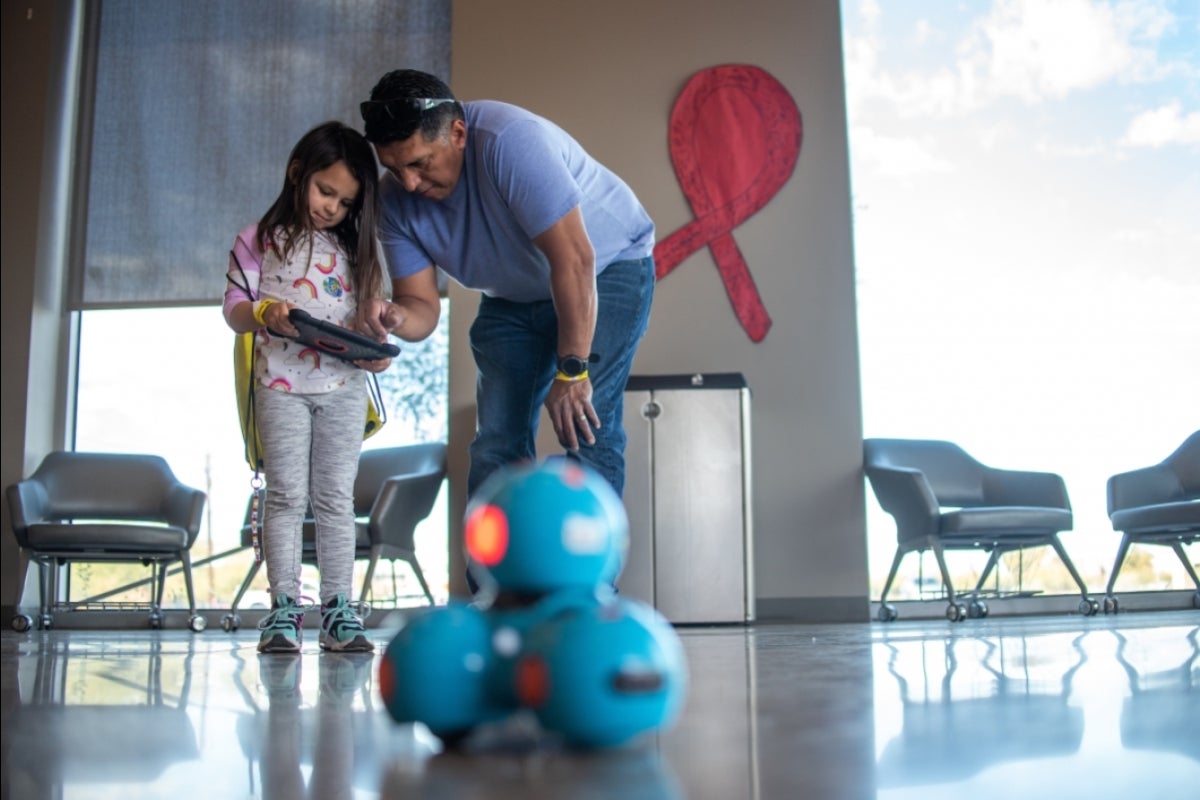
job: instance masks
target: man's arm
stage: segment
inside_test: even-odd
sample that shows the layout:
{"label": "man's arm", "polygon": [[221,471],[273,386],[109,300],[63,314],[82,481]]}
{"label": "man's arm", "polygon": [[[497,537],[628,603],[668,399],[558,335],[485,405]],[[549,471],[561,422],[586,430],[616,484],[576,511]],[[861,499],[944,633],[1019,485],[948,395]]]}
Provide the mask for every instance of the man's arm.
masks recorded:
{"label": "man's arm", "polygon": [[441,308],[437,285],[436,269],[432,265],[408,277],[392,279],[392,300],[371,300],[366,303],[362,315],[363,323],[371,334],[382,341],[389,332],[404,340],[412,342],[423,340],[433,332],[438,323]]}
{"label": "man's arm", "polygon": [[[549,260],[551,276],[551,291],[558,321],[558,356],[575,355],[585,359],[589,356],[596,323],[598,307],[594,251],[587,234],[578,205],[532,241]],[[578,449],[578,430],[589,444],[594,444],[593,427],[599,427],[599,418],[591,403],[592,389],[590,380],[567,381],[555,379],[544,403],[561,445],[572,450]]]}
{"label": "man's arm", "polygon": [[576,207],[548,229],[533,240],[549,261],[551,274],[551,292],[558,320],[558,356],[573,354],[586,358],[589,353],[596,323],[597,303],[594,251],[586,233],[580,210]]}

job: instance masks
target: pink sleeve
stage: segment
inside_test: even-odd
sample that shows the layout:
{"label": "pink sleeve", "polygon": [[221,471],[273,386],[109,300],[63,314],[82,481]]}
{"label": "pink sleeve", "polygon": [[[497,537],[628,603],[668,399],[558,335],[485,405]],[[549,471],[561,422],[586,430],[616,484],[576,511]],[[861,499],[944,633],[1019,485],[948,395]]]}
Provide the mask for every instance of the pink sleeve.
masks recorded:
{"label": "pink sleeve", "polygon": [[223,313],[228,324],[233,309],[242,302],[254,300],[257,294],[261,273],[263,252],[256,242],[257,223],[241,231],[235,240],[229,259],[223,306]]}

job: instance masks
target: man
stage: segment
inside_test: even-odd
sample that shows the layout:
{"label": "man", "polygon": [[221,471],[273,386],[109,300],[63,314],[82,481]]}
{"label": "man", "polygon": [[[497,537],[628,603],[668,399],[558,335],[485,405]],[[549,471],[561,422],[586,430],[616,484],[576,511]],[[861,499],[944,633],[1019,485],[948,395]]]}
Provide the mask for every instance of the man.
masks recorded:
{"label": "man", "polygon": [[446,83],[427,73],[400,69],[382,77],[361,107],[367,137],[388,174],[382,177],[380,238],[393,282],[393,302],[379,301],[368,322],[379,336],[386,330],[410,341],[425,337],[436,327],[440,308],[435,267],[483,295],[469,337],[477,368],[477,432],[470,449],[469,498],[498,467],[535,457],[535,436],[543,404],[567,454],[598,470],[620,495],[624,484],[623,394],[637,346],[647,328],[654,286],[654,225],[630,188],[555,124],[516,106],[493,101],[457,102]]}

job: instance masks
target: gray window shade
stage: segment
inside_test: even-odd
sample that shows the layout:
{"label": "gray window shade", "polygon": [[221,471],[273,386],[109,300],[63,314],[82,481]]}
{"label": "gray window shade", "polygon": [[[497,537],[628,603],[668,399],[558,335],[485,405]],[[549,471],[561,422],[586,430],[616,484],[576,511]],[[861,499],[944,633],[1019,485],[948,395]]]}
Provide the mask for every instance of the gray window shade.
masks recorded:
{"label": "gray window shade", "polygon": [[338,119],[362,130],[357,106],[384,72],[403,67],[423,69],[449,80],[451,0],[104,0],[96,17],[94,99],[86,196],[86,232],[80,269],[71,282],[71,308],[86,309],[216,303],[222,297],[228,250],[237,232],[261,217],[281,189],[288,153],[303,133],[325,120]]}

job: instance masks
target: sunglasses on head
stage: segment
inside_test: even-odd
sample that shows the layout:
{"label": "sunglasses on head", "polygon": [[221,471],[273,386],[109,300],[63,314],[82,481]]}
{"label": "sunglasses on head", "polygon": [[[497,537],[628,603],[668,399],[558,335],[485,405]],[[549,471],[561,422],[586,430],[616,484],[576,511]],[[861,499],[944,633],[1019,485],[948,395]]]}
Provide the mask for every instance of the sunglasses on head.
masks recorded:
{"label": "sunglasses on head", "polygon": [[364,121],[379,120],[384,118],[399,122],[409,121],[420,118],[423,113],[444,104],[457,102],[452,98],[396,98],[388,100],[380,101],[373,100],[363,101],[360,105],[360,113]]}

